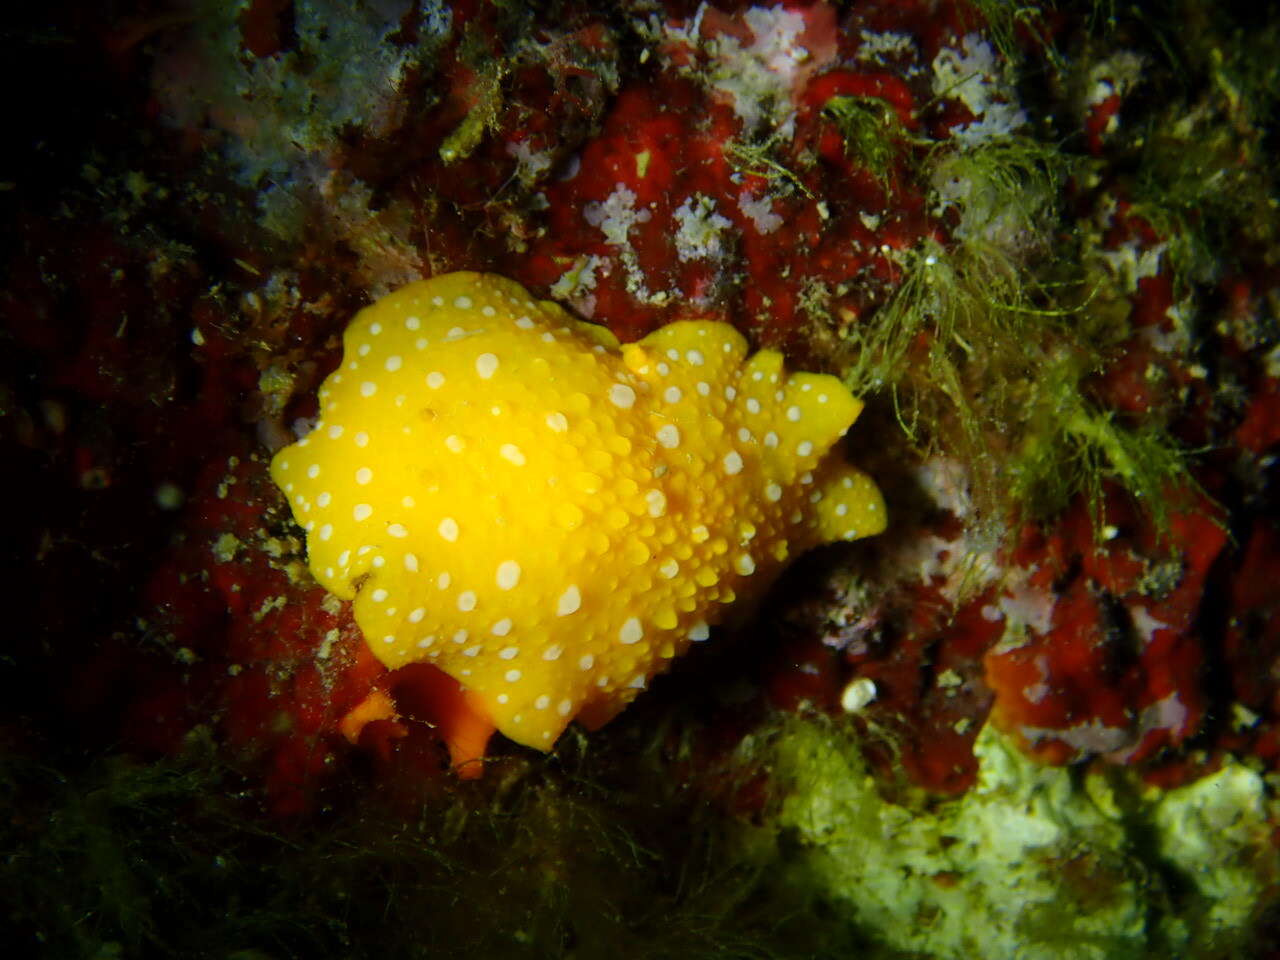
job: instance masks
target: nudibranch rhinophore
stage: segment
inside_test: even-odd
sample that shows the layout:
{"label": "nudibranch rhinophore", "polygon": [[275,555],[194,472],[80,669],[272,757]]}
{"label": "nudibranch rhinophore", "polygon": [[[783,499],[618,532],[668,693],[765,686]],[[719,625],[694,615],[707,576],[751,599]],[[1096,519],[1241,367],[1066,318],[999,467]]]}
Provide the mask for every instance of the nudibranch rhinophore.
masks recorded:
{"label": "nudibranch rhinophore", "polygon": [[745,339],[727,323],[678,321],[624,346],[602,326],[584,322],[500,276],[459,271],[408,285],[362,310],[345,330],[343,360],[319,390],[320,419],[311,433],[276,454],[270,470],[307,534],[310,569],[325,589],[354,605],[354,616],[375,656],[391,669],[426,660],[457,680],[507,738],[546,751],[574,718],[593,728],[612,718],[694,641],[704,640],[739,595],[761,594],[791,557],[818,544],[878,534],[886,523],[884,503],[874,481],[830,451],[863,407],[834,376],[785,371],[781,353],[765,349],[748,357]]}

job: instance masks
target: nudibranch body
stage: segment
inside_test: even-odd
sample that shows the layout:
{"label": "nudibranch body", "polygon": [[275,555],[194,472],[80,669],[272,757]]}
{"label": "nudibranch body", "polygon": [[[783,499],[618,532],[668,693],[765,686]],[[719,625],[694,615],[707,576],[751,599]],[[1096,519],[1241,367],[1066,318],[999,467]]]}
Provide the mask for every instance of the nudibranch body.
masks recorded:
{"label": "nudibranch body", "polygon": [[270,469],[307,534],[310,568],[323,587],[348,601],[372,651],[389,668],[427,660],[460,682],[506,737],[547,750],[572,719],[597,727],[622,709],[691,642],[704,639],[738,596],[762,592],[791,557],[820,543],[877,534],[885,525],[884,503],[873,481],[829,452],[860,412],[861,403],[833,376],[785,372],[781,354],[765,349],[748,358],[745,339],[727,323],[675,322],[624,346],[604,328],[574,319],[553,302],[539,302],[513,281],[492,275],[455,273],[408,285],[360,312],[345,331],[343,361],[319,391],[320,419],[310,434],[276,454]]}

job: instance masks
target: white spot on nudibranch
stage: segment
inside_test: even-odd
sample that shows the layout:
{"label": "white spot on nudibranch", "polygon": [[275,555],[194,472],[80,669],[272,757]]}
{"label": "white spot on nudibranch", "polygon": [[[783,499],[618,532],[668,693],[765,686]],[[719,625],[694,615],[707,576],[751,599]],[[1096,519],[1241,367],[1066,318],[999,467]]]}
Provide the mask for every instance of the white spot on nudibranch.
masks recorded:
{"label": "white spot on nudibranch", "polygon": [[625,622],[619,631],[618,638],[621,643],[629,645],[636,643],[645,635],[641,624],[638,618],[632,617]]}
{"label": "white spot on nudibranch", "polygon": [[518,583],[522,572],[519,564],[514,561],[504,561],[497,567],[496,576],[496,583],[500,589],[509,590],[515,587]]}
{"label": "white spot on nudibranch", "polygon": [[649,517],[656,518],[664,515],[666,508],[666,497],[660,490],[654,489],[648,491],[645,495],[645,501],[647,505]]}
{"label": "white spot on nudibranch", "polygon": [[559,598],[556,611],[558,616],[567,616],[579,610],[581,605],[581,595],[577,585],[570,585]]}
{"label": "white spot on nudibranch", "polygon": [[635,391],[628,385],[615,383],[609,390],[609,399],[613,404],[621,409],[628,409],[632,407],[635,401],[636,397]]}

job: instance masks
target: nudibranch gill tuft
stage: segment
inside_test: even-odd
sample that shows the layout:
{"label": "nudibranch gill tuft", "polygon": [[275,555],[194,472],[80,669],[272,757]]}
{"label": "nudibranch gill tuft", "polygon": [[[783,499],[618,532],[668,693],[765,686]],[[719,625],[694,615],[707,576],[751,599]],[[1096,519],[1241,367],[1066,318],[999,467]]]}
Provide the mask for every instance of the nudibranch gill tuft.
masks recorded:
{"label": "nudibranch gill tuft", "polygon": [[574,718],[593,728],[612,718],[694,641],[704,640],[738,596],[762,593],[792,556],[821,543],[876,534],[886,526],[883,499],[871,479],[830,452],[863,406],[836,377],[785,370],[781,354],[763,349],[748,358],[745,338],[725,323],[682,320],[624,346],[605,328],[574,319],[553,302],[538,302],[517,283],[494,275],[459,272],[408,285],[361,311],[345,331],[343,362],[319,390],[320,419],[311,433],[275,455],[270,471],[306,531],[310,570],[328,591],[354,603],[354,615],[374,655],[391,669],[426,660],[457,680],[507,738],[545,751]]}

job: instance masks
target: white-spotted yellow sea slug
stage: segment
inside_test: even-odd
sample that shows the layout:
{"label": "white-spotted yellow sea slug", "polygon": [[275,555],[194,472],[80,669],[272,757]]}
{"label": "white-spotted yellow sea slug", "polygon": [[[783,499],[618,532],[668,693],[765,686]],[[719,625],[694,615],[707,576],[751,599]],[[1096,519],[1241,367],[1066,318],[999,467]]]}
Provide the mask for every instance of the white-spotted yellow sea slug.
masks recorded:
{"label": "white-spotted yellow sea slug", "polygon": [[745,339],[726,323],[675,322],[623,346],[604,328],[574,319],[554,303],[536,301],[519,284],[491,274],[452,273],[406,286],[360,312],[345,331],[343,361],[319,390],[320,418],[312,433],[276,454],[270,469],[307,534],[310,568],[323,587],[354,604],[354,615],[372,651],[389,668],[426,660],[458,680],[507,738],[546,750],[574,718],[593,728],[613,717],[692,642],[704,640],[738,597],[762,593],[789,559],[818,544],[879,533],[885,526],[884,503],[873,481],[830,451],[861,411],[861,404],[835,377],[785,370],[781,354],[764,349],[748,357]]}

